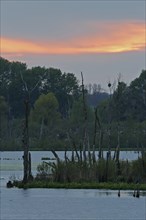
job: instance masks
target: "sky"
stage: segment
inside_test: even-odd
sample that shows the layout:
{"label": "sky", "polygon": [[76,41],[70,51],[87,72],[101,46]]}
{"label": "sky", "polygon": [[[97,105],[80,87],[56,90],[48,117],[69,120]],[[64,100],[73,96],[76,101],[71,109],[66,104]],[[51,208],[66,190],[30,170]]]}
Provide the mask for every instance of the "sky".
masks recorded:
{"label": "sky", "polygon": [[74,73],[80,81],[80,73],[83,72],[85,83],[95,83],[100,84],[106,90],[108,82],[113,82],[117,79],[119,74],[121,74],[121,80],[125,81],[127,84],[140,75],[142,69],[146,69],[146,8],[146,0],[103,0],[69,1],[29,0],[0,0],[1,7],[0,32],[0,48],[1,56],[11,61],[16,61],[25,62],[29,68],[36,66],[41,66],[58,68],[63,72],[67,72]]}

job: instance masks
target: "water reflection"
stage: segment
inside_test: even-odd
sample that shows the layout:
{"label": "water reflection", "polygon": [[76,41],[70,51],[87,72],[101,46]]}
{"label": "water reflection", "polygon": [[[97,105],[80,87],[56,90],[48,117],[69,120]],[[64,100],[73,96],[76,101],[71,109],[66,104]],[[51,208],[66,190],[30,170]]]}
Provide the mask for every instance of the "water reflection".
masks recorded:
{"label": "water reflection", "polygon": [[139,199],[133,198],[132,191],[121,191],[121,195],[120,199],[117,195],[118,191],[107,190],[80,190],[50,189],[30,189],[26,190],[16,189],[9,189],[3,188],[1,198],[1,220],[20,220],[25,219],[42,220],[50,220],[54,219],[61,220],[79,219],[86,220],[93,219],[97,219],[128,220],[128,219],[137,220],[139,219],[144,220],[145,218],[145,198],[141,196]]}
{"label": "water reflection", "polygon": [[[133,191],[131,190],[120,190],[120,196],[118,196],[119,190],[93,190],[93,193],[91,194],[92,190],[88,190],[90,191],[85,191],[84,194],[89,196],[90,195],[94,196],[95,197],[109,197],[107,196],[112,197],[124,197],[122,198],[127,197],[133,197]],[[140,197],[143,196],[141,197],[146,197],[146,191],[140,191]]]}

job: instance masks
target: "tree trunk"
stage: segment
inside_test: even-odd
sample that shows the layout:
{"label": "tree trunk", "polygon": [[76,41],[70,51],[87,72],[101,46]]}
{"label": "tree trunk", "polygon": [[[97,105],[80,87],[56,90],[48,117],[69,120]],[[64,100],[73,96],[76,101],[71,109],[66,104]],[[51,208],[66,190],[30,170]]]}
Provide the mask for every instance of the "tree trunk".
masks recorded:
{"label": "tree trunk", "polygon": [[83,75],[81,71],[82,85],[82,91],[83,101],[83,105],[84,119],[84,124],[83,139],[83,153],[84,161],[86,162],[87,157],[86,159],[86,153],[87,139],[87,110],[85,98],[84,82]]}
{"label": "tree trunk", "polygon": [[94,130],[93,143],[93,153],[92,158],[94,164],[96,160],[95,155],[95,149],[96,141],[97,127],[97,108],[93,109],[96,111],[94,111],[95,117],[94,126]]}
{"label": "tree trunk", "polygon": [[28,156],[29,150],[29,140],[28,125],[28,100],[26,100],[25,103],[25,117],[24,132],[23,142],[24,152],[23,158],[24,162],[24,173],[23,182],[26,183],[28,182],[29,174],[29,154]]}
{"label": "tree trunk", "polygon": [[102,148],[103,138],[103,132],[100,128],[99,135],[99,152],[98,157],[99,159],[103,158],[103,152]]}
{"label": "tree trunk", "polygon": [[28,177],[30,180],[32,176],[31,165],[31,153],[29,151],[29,170]]}

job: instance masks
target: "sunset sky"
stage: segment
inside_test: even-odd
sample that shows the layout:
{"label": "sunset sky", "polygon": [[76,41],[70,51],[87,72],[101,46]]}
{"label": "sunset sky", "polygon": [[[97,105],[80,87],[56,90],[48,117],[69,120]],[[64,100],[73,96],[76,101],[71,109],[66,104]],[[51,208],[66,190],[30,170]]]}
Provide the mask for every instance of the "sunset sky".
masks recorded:
{"label": "sunset sky", "polygon": [[139,75],[142,69],[146,69],[145,57],[146,53],[146,26],[145,21],[146,15],[145,8],[146,4],[145,0],[123,0],[111,1],[109,0],[95,1],[36,1],[23,0],[17,1],[9,0],[1,0],[1,56],[12,61],[19,61],[27,63],[28,67],[37,66],[41,66],[59,68],[63,72],[73,72],[80,80],[80,72],[82,71],[85,79],[85,83],[100,83],[106,90],[108,81],[114,82],[120,72],[123,80],[128,83]]}

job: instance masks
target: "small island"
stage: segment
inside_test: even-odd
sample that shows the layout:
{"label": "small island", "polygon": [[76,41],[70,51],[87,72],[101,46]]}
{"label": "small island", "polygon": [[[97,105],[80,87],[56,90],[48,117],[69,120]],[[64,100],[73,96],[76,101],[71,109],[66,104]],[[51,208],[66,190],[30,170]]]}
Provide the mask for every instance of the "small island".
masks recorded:
{"label": "small island", "polygon": [[[96,84],[85,85],[83,73],[81,71],[81,84],[77,79],[73,73],[63,73],[58,69],[41,67],[27,68],[26,64],[18,62],[13,62],[0,58],[1,65],[3,68],[6,76],[4,80],[0,98],[1,128],[4,137],[1,144],[2,150],[23,150],[23,177],[22,181],[7,182],[7,187],[15,186],[25,188],[41,188],[63,188],[118,189],[146,190],[146,113],[146,71],[142,70],[140,76],[134,80],[128,85],[122,81],[119,74],[116,84],[109,81],[107,85],[108,92],[103,91],[101,85]],[[53,157],[51,158],[46,155],[42,158],[43,162],[37,167],[37,176],[32,176],[31,163],[31,155],[30,150],[44,150],[53,152]],[[120,160],[120,152],[127,149],[139,152],[137,159],[133,161],[126,159]],[[64,160],[58,157],[57,150],[64,152]],[[15,99],[11,96],[8,97],[6,88],[9,88],[12,94],[15,93]],[[71,153],[71,158],[66,154],[69,150]],[[16,77],[11,77],[10,71]],[[110,153],[114,150],[114,154]]]}

